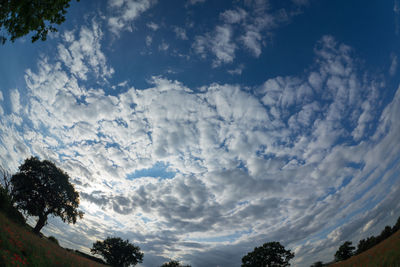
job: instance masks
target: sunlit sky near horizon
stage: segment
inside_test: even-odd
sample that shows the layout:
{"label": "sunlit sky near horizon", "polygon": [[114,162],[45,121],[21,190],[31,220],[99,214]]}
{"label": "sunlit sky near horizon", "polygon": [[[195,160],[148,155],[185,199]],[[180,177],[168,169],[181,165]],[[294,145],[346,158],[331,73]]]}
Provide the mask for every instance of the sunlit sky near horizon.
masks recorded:
{"label": "sunlit sky near horizon", "polygon": [[93,242],[112,236],[122,237],[141,247],[145,257],[141,267],[158,266],[172,258],[195,267],[240,267],[242,257],[265,242],[277,241],[296,253],[292,266],[307,266],[316,261],[330,262],[339,245],[348,239],[357,245],[359,240],[380,232],[385,225],[392,225],[400,215],[400,82],[398,69],[400,13],[399,1],[323,0],[217,0],[108,0],[71,2],[64,24],[44,42],[31,43],[28,36],[0,47],[0,164],[14,173],[24,159],[32,155],[53,161],[71,176],[71,181],[79,192],[84,218],[72,226],[52,217],[42,232],[56,237],[63,246],[88,252]]}

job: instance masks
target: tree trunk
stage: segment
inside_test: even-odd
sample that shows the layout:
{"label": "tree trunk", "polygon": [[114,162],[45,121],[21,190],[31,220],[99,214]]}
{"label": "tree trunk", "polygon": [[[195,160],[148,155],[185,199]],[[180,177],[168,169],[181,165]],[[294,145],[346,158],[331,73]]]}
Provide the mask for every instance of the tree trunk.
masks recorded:
{"label": "tree trunk", "polygon": [[47,216],[43,215],[41,216],[39,216],[39,220],[38,220],[36,225],[34,229],[33,230],[33,231],[35,234],[39,234],[40,232],[40,231],[46,223],[47,221]]}

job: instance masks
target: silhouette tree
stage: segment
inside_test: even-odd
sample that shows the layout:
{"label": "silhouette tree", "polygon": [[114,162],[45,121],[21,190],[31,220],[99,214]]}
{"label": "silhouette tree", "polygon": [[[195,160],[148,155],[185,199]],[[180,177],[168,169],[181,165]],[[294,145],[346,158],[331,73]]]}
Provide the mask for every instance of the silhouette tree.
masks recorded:
{"label": "silhouette tree", "polygon": [[132,244],[127,240],[123,241],[121,238],[115,237],[109,237],[103,241],[96,241],[93,245],[91,252],[93,254],[97,254],[103,256],[107,263],[112,266],[119,267],[123,267],[137,264],[142,263],[143,259],[143,253],[141,252],[139,247]]}
{"label": "silhouette tree", "polygon": [[385,227],[382,231],[380,235],[378,237],[378,243],[386,239],[391,236],[393,232],[392,233],[392,228],[389,226],[385,226]]}
{"label": "silhouette tree", "polygon": [[354,254],[353,252],[355,248],[356,247],[351,246],[353,242],[347,241],[340,246],[338,250],[335,254],[335,259],[336,261],[340,261],[345,260],[349,258]]}
{"label": "silhouette tree", "polygon": [[[0,30],[5,31],[7,36],[9,34],[9,39],[12,43],[18,38],[26,35],[32,31],[36,32],[32,37],[32,43],[40,39],[43,41],[46,40],[49,31],[54,32],[58,30],[54,27],[55,23],[59,25],[65,21],[66,9],[70,6],[69,3],[72,0],[34,0],[36,1],[28,0],[1,0],[0,5]],[[8,38],[1,32],[0,38],[0,42],[5,43]]]}
{"label": "silhouette tree", "polygon": [[314,262],[310,267],[323,267],[324,265],[322,261],[316,261],[318,262]]}
{"label": "silhouette tree", "polygon": [[189,265],[180,265],[182,264],[178,261],[174,260],[170,260],[169,262],[165,263],[159,267],[192,267]]}
{"label": "silhouette tree", "polygon": [[34,233],[39,233],[43,226],[47,223],[47,219],[49,215],[58,216],[65,222],[72,223],[76,223],[77,218],[83,218],[83,212],[77,210],[79,203],[79,194],[75,191],[74,187],[69,181],[69,175],[60,169],[56,167],[54,163],[46,160],[40,161],[37,157],[32,157],[28,159],[19,167],[19,171],[11,177],[12,191],[13,200],[16,204],[17,208],[24,210],[28,215],[35,216],[39,218],[34,229]]}
{"label": "silhouette tree", "polygon": [[400,218],[399,216],[395,225],[394,225],[392,229],[393,233],[398,232],[396,231],[400,230]]}
{"label": "silhouette tree", "polygon": [[242,267],[259,267],[280,266],[290,266],[289,261],[294,257],[294,253],[289,250],[285,250],[284,246],[283,246],[278,242],[268,242],[270,243],[265,243],[260,247],[255,247],[255,249],[242,258]]}

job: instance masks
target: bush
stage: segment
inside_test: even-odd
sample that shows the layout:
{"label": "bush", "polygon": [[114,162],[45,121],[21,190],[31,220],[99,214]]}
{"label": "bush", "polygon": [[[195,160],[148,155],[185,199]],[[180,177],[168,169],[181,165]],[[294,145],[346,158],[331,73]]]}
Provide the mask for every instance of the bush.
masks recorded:
{"label": "bush", "polygon": [[59,245],[59,243],[57,239],[53,236],[49,236],[48,239],[50,241],[58,245]]}

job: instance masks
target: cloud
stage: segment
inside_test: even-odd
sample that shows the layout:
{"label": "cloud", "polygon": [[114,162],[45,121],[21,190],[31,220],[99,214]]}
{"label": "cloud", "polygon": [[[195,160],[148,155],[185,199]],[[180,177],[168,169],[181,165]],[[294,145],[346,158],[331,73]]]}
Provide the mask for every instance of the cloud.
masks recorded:
{"label": "cloud", "polygon": [[277,11],[272,11],[269,4],[264,1],[245,1],[244,6],[226,10],[220,13],[219,17],[222,23],[216,26],[214,30],[196,36],[192,47],[197,54],[205,59],[210,52],[214,58],[212,63],[214,67],[234,62],[237,51],[244,49],[251,53],[254,57],[258,58],[267,44],[267,39],[275,29],[289,22],[295,16],[301,13],[298,6],[306,5],[305,1],[299,1],[295,7],[291,7]]}
{"label": "cloud", "polygon": [[196,53],[200,54],[203,58],[206,57],[206,52],[209,51],[217,58],[213,62],[213,66],[216,67],[224,63],[224,64],[233,62],[235,55],[236,45],[232,41],[232,30],[230,26],[226,25],[222,26],[217,26],[214,32],[210,34],[206,34],[205,36],[197,36],[193,47]]}
{"label": "cloud", "polygon": [[11,103],[12,109],[13,112],[18,114],[21,108],[20,99],[20,94],[18,90],[19,89],[15,89],[11,91],[10,96]]}
{"label": "cloud", "polygon": [[157,0],[109,0],[108,4],[113,14],[112,16],[108,18],[108,25],[111,32],[118,36],[119,36],[120,32],[124,30],[132,31],[131,23],[139,17],[143,13],[156,4]]}
{"label": "cloud", "polygon": [[182,40],[188,40],[187,33],[186,35],[186,30],[180,27],[174,27],[174,31],[177,37],[178,38]]}
{"label": "cloud", "polygon": [[203,3],[207,0],[188,0],[187,4],[188,3],[190,5],[194,5],[199,3]]}
{"label": "cloud", "polygon": [[391,64],[389,69],[389,73],[392,77],[393,76],[396,74],[397,70],[397,66],[398,64],[397,59],[397,55],[393,54],[391,56]]}
{"label": "cloud", "polygon": [[400,9],[399,2],[400,1],[396,0],[394,2],[393,10],[395,14],[394,16],[396,17],[394,17],[395,23],[395,34],[397,35],[399,34],[400,20],[399,22],[400,14]]}
{"label": "cloud", "polygon": [[152,37],[148,35],[148,37],[147,35],[145,40],[146,42],[146,46],[150,46],[152,44],[153,38]]}
{"label": "cloud", "polygon": [[79,37],[77,40],[72,32],[66,32],[63,37],[66,42],[66,45],[60,44],[58,46],[58,55],[62,63],[73,73],[75,77],[86,81],[89,69],[93,70],[94,74],[98,77],[107,78],[111,77],[114,72],[113,68],[107,66],[105,57],[101,49],[100,41],[102,38],[102,32],[98,24],[93,21],[92,26],[92,30],[86,27],[82,27],[79,33]]}
{"label": "cloud", "polygon": [[229,24],[239,23],[243,21],[246,17],[247,16],[247,12],[244,10],[240,8],[236,9],[238,10],[227,10],[220,14],[221,19],[226,23]]}
{"label": "cloud", "polygon": [[165,51],[169,49],[169,43],[168,45],[165,41],[161,41],[163,42],[158,46],[158,49],[161,51]]}
{"label": "cloud", "polygon": [[237,68],[229,70],[227,72],[232,75],[241,75],[244,69],[244,65],[242,64],[240,64]]}
{"label": "cloud", "polygon": [[150,22],[146,24],[147,26],[148,27],[154,31],[157,31],[159,29],[159,25],[153,22]]}

